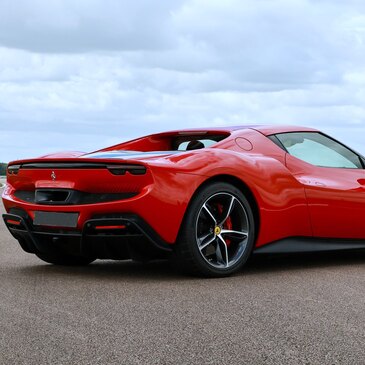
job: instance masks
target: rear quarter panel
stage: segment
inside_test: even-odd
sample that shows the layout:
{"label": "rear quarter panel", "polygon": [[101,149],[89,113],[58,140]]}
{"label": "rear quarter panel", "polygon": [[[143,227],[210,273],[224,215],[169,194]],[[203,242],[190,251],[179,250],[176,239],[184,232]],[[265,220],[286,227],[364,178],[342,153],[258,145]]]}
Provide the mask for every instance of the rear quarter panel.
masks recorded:
{"label": "rear quarter panel", "polygon": [[173,225],[180,226],[184,213],[194,194],[200,186],[213,178],[223,178],[230,176],[237,178],[250,189],[257,203],[260,227],[255,247],[286,237],[295,236],[308,236],[312,235],[307,204],[303,188],[282,163],[278,159],[257,153],[244,153],[232,150],[210,148],[168,158],[169,172],[164,169],[162,163],[153,167],[153,174],[155,178],[155,197],[163,195],[165,210],[167,206],[169,213],[163,219],[173,219]]}

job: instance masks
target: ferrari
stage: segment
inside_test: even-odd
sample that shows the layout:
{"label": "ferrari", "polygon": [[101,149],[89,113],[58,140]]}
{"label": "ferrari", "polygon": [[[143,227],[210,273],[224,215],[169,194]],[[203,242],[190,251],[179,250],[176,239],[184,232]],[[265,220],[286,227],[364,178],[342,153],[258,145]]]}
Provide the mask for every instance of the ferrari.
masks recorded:
{"label": "ferrari", "polygon": [[47,263],[62,265],[86,265],[97,259],[105,259],[147,261],[157,259],[171,259],[187,272],[201,276],[219,277],[229,275],[241,269],[252,253],[282,253],[365,249],[365,160],[363,156],[322,132],[312,128],[288,126],[248,126],[180,130],[149,135],[89,153],[73,152],[51,154],[37,158],[14,161],[8,164],[6,185],[2,197],[6,212],[3,216],[5,224],[24,251],[34,254]]}

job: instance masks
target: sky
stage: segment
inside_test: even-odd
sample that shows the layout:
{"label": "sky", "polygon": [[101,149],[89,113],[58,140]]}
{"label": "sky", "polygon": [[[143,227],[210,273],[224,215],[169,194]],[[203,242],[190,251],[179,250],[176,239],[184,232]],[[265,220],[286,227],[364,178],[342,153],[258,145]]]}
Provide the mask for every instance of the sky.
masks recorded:
{"label": "sky", "polygon": [[315,127],[343,141],[365,155],[365,2],[361,0],[191,0],[77,0],[0,0],[0,161],[5,162],[64,150],[91,151],[143,135],[172,129],[249,124],[289,124]]}

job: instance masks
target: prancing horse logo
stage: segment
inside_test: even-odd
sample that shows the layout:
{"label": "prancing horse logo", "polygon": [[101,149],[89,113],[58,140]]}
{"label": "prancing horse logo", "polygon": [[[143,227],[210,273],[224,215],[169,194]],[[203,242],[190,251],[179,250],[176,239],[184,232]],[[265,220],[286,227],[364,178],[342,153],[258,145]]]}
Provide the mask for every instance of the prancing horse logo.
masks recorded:
{"label": "prancing horse logo", "polygon": [[52,171],[51,176],[52,180],[55,181],[56,179],[56,175],[54,171]]}

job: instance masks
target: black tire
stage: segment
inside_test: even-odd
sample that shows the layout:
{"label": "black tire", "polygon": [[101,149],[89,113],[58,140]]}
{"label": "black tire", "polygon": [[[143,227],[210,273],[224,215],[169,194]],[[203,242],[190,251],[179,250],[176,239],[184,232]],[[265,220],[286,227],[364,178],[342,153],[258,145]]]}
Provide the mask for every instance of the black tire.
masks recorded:
{"label": "black tire", "polygon": [[230,275],[241,269],[251,254],[255,238],[255,224],[252,210],[249,203],[241,191],[229,183],[215,182],[202,188],[193,198],[186,212],[176,245],[176,253],[180,267],[187,273],[209,277],[222,277]]}
{"label": "black tire", "polygon": [[95,260],[95,259],[82,256],[76,256],[64,254],[56,253],[36,253],[36,256],[42,260],[48,263],[56,265],[69,266],[84,266],[89,264]]}

